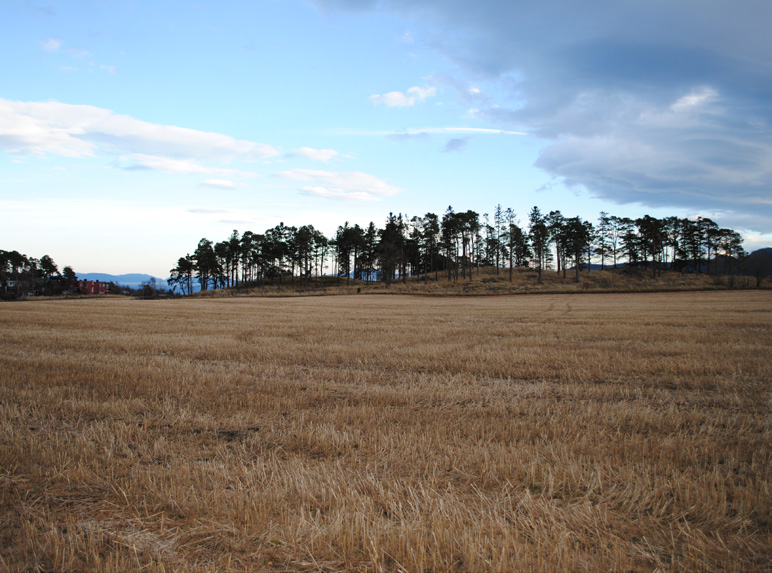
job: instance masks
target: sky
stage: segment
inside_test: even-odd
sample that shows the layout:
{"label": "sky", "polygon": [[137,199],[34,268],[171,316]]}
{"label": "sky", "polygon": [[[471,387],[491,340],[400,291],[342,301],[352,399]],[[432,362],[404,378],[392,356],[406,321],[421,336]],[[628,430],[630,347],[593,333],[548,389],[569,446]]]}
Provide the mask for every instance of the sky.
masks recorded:
{"label": "sky", "polygon": [[769,0],[295,0],[204,1],[86,0],[0,0],[0,247],[39,258],[46,254],[77,272],[146,273],[165,278],[180,256],[193,252],[200,238],[223,241],[235,230],[261,232],[278,224],[314,226],[331,236],[343,222],[382,225],[390,212],[415,215],[471,210],[492,215],[497,204],[514,209],[523,226],[533,205],[597,222],[599,212],[628,217],[703,216],[743,233],[746,250],[772,246],[772,4]]}

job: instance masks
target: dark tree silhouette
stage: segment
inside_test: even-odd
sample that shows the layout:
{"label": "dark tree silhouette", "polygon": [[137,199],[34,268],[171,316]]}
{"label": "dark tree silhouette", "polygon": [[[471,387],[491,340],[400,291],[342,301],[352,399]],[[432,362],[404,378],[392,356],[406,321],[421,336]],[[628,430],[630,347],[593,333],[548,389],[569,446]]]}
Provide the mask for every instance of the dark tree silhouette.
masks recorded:
{"label": "dark tree silhouette", "polygon": [[189,254],[184,257],[180,257],[176,266],[170,270],[170,277],[167,282],[172,286],[172,291],[179,285],[183,295],[190,294],[193,290],[192,282],[195,265],[193,258]]}
{"label": "dark tree silhouette", "polygon": [[550,235],[545,219],[538,207],[534,206],[529,214],[530,232],[530,239],[537,266],[538,274],[538,282],[542,283],[542,269],[545,267],[548,260],[548,255]]}
{"label": "dark tree silhouette", "polygon": [[400,267],[403,248],[404,239],[402,230],[401,217],[396,217],[390,212],[384,228],[380,232],[377,254],[381,269],[382,278],[388,287],[395,278]]}
{"label": "dark tree silhouette", "polygon": [[[607,267],[607,257],[616,269],[621,258],[629,265],[650,268],[655,276],[670,263],[673,268],[689,268],[702,273],[702,261],[707,258],[708,272],[719,272],[718,254],[724,253],[724,270],[742,255],[741,238],[735,231],[720,228],[710,219],[655,218],[647,215],[634,220],[601,212],[597,227],[577,217],[567,218],[557,209],[545,216],[536,205],[530,212],[526,229],[519,228],[514,210],[495,206],[493,226],[486,213],[482,217],[475,211],[456,212],[450,205],[441,218],[432,213],[414,217],[390,213],[383,228],[379,229],[371,222],[366,229],[345,222],[330,239],[310,225],[288,227],[283,222],[261,234],[246,231],[241,237],[236,229],[226,240],[215,244],[205,238],[200,241],[193,255],[181,258],[170,272],[170,282],[186,293],[192,292],[192,275],[197,277],[203,290],[259,281],[264,287],[267,279],[273,279],[280,290],[284,277],[288,277],[293,285],[298,277],[303,288],[307,288],[312,277],[317,276],[323,286],[328,260],[332,259],[335,276],[346,276],[347,286],[361,281],[381,280],[389,284],[399,277],[404,283],[410,278],[427,282],[431,273],[437,281],[440,271],[446,272],[449,281],[472,280],[474,268],[487,265],[499,272],[503,264],[509,264],[509,281],[514,280],[514,268],[527,265],[537,270],[540,283],[543,269],[554,269],[565,278],[569,263],[573,260],[577,281],[583,264],[591,271],[594,256],[599,257],[602,270]],[[27,281],[18,283],[28,290],[40,283],[50,283],[56,274],[49,257],[39,261],[2,251],[0,279],[23,274]]]}
{"label": "dark tree silhouette", "polygon": [[[589,226],[578,217],[573,217],[563,221],[561,235],[563,243],[564,253],[569,253],[573,254],[576,275],[575,276],[575,282],[579,283],[581,263],[583,255],[591,241],[591,231]],[[565,274],[565,261],[564,263],[564,276]]]}
{"label": "dark tree silhouette", "polygon": [[210,279],[214,284],[216,289],[216,280],[220,273],[218,261],[211,241],[205,238],[201,238],[193,255],[194,267],[202,292],[209,289]]}

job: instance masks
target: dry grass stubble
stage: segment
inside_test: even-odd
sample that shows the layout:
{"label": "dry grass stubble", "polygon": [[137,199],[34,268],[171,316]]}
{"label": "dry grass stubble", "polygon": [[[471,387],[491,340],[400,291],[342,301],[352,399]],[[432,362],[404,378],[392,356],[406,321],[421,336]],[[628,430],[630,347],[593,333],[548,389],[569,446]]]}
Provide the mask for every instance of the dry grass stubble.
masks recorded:
{"label": "dry grass stubble", "polygon": [[0,569],[126,569],[499,571],[572,569],[577,570],[763,570],[770,560],[770,292],[731,292],[440,299],[368,296],[277,299],[138,301],[118,299],[14,303],[0,307]]}

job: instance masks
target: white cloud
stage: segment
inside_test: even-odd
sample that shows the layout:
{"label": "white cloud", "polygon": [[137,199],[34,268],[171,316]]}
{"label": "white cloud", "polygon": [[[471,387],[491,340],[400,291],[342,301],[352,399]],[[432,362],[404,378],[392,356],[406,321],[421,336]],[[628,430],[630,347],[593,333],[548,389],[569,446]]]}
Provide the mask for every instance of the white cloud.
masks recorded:
{"label": "white cloud", "polygon": [[[600,197],[624,204],[720,209],[746,213],[756,221],[765,214],[759,229],[772,227],[772,209],[761,200],[772,188],[772,93],[771,70],[772,37],[768,30],[772,15],[770,0],[651,2],[621,2],[617,0],[530,2],[496,0],[472,3],[459,0],[313,0],[324,7],[402,16],[420,44],[448,57],[459,79],[433,75],[431,85],[452,87],[466,108],[476,108],[476,115],[501,128],[523,129],[546,143],[536,165]],[[477,95],[468,88],[485,81],[485,92]],[[512,33],[512,22],[528,23]]]}
{"label": "white cloud", "polygon": [[260,161],[278,155],[278,151],[270,145],[246,140],[239,140],[221,133],[207,132],[175,126],[146,122],[127,115],[121,115],[107,109],[86,105],[75,105],[56,102],[23,102],[0,99],[0,150],[16,154],[50,154],[72,157],[94,156],[103,153],[134,154],[169,157],[197,161],[215,161],[228,162],[238,160],[250,162]]}
{"label": "white cloud", "polygon": [[255,173],[247,172],[234,169],[207,167],[189,159],[180,159],[161,156],[141,154],[133,154],[120,157],[118,161],[118,166],[123,169],[129,170],[150,169],[163,171],[169,173],[192,174],[207,174],[227,176],[232,176],[255,177]]}
{"label": "white cloud", "polygon": [[430,134],[462,134],[481,135],[485,134],[522,135],[526,135],[526,132],[499,129],[464,127],[426,127],[424,128],[410,128],[398,131],[390,130],[366,130],[344,129],[334,130],[332,133],[343,135],[362,136],[385,136],[390,137],[417,136],[424,136]]}
{"label": "white cloud", "polygon": [[59,122],[51,113],[50,104],[28,104],[0,99],[0,150],[15,154],[40,154],[51,153],[68,157],[79,157],[94,155],[94,145],[80,138],[85,132],[72,117],[68,120],[65,113]]}
{"label": "white cloud", "polygon": [[710,87],[703,87],[698,89],[697,89],[682,97],[672,104],[670,108],[673,111],[678,112],[687,111],[700,106],[705,103],[711,102],[717,98],[718,92],[714,89]]}
{"label": "white cloud", "polygon": [[[39,42],[44,51],[51,53],[61,52],[61,50],[64,45],[64,41],[59,38],[51,37]],[[79,48],[67,48],[65,51],[68,55],[74,58],[84,58],[90,55],[90,51]]]}
{"label": "white cloud", "polygon": [[293,150],[289,155],[291,157],[301,157],[317,161],[321,161],[325,163],[329,162],[332,159],[339,155],[338,151],[331,149],[317,149],[309,147],[302,147]]}
{"label": "white cloud", "polygon": [[424,88],[415,86],[408,89],[406,93],[395,91],[387,93],[382,95],[378,94],[371,95],[369,99],[376,105],[383,104],[389,107],[409,107],[413,106],[418,102],[435,96],[437,91],[435,87],[426,87]]}
{"label": "white cloud", "polygon": [[372,94],[369,98],[375,105],[383,103],[388,107],[406,107],[414,105],[415,102],[413,98],[410,98],[403,93],[394,91],[396,92],[390,92],[382,95],[378,94]]}
{"label": "white cloud", "polygon": [[203,208],[191,208],[186,211],[195,214],[226,214],[232,212],[227,209]]}
{"label": "white cloud", "polygon": [[87,57],[91,54],[88,50],[82,49],[68,48],[67,52],[71,57],[76,58],[83,58]]}
{"label": "white cloud", "polygon": [[221,219],[217,222],[230,225],[250,225],[254,224],[254,220],[250,219]]}
{"label": "white cloud", "polygon": [[208,187],[222,189],[234,189],[238,186],[234,182],[229,180],[215,179],[209,179],[202,181],[201,185]]}
{"label": "white cloud", "polygon": [[318,186],[304,186],[300,188],[303,192],[320,197],[339,200],[350,200],[362,202],[374,202],[379,200],[379,198],[367,192],[361,191],[346,191],[335,189],[330,189]]}
{"label": "white cloud", "polygon": [[389,132],[392,133],[403,133],[408,135],[431,134],[459,134],[482,135],[527,135],[523,132],[498,129],[480,128],[456,127],[437,127],[433,128],[412,128],[404,130],[400,132]]}
{"label": "white cloud", "polygon": [[302,182],[311,184],[299,188],[304,192],[323,197],[361,201],[377,201],[384,197],[392,196],[402,192],[400,188],[393,186],[374,176],[363,172],[334,172],[305,169],[292,169],[276,174],[285,179]]}
{"label": "white cloud", "polygon": [[408,94],[421,100],[436,96],[436,87],[428,87],[424,88],[418,87],[412,87],[407,90]]}
{"label": "white cloud", "polygon": [[47,38],[41,42],[41,45],[46,52],[54,53],[58,51],[61,47],[63,43],[61,39],[57,38]]}

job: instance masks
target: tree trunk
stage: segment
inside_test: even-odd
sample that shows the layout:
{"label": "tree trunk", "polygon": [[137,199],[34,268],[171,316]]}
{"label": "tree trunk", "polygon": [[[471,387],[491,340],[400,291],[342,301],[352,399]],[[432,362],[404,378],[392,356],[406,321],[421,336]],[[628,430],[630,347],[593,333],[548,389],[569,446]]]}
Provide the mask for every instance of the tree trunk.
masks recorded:
{"label": "tree trunk", "polygon": [[[575,254],[575,263],[576,271],[575,282],[579,284],[580,278],[580,271],[581,257],[581,253],[582,252],[578,251]],[[565,264],[564,267],[565,269]]]}

